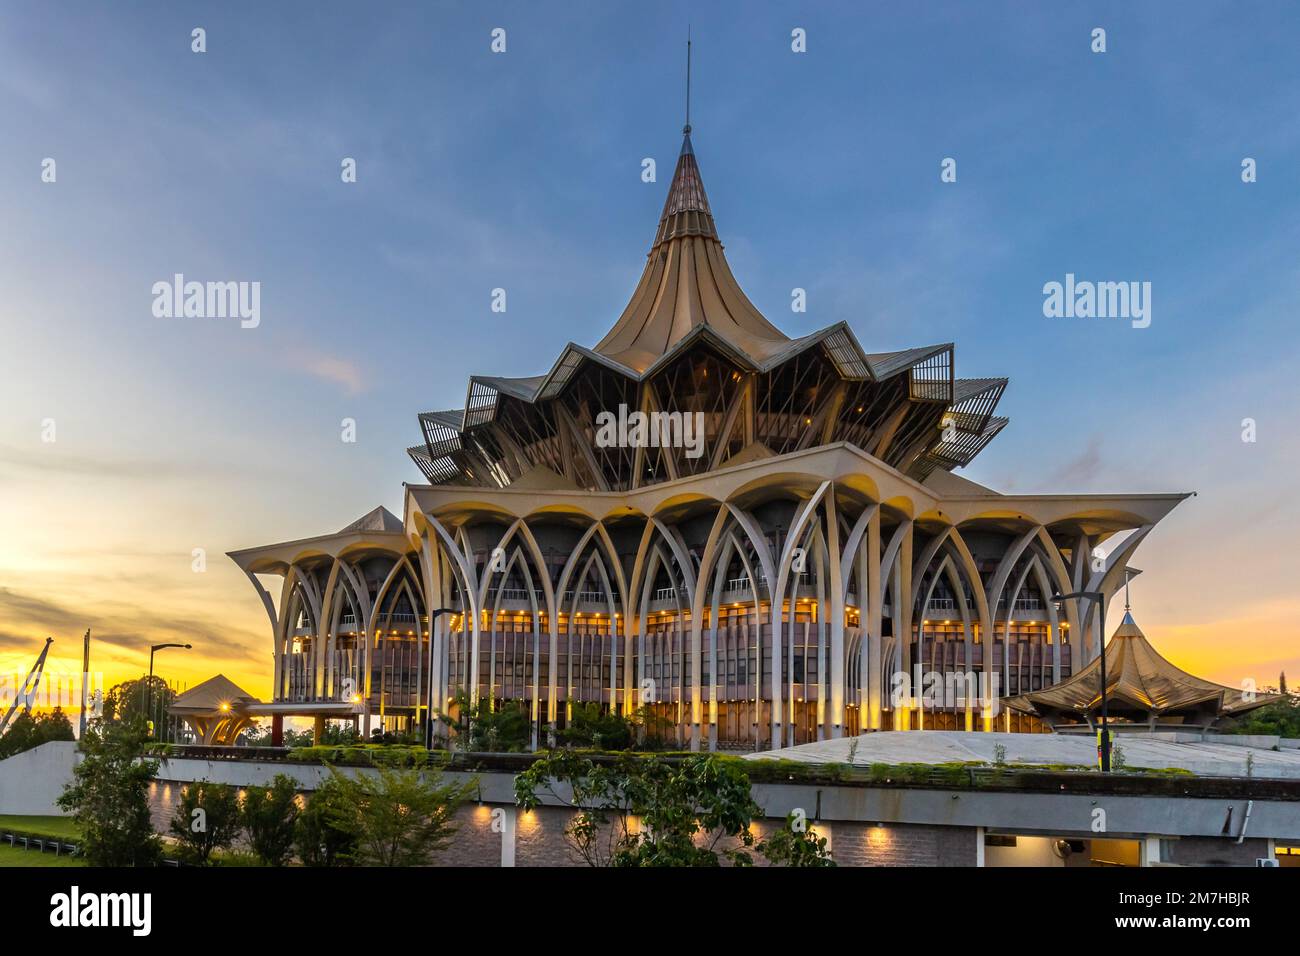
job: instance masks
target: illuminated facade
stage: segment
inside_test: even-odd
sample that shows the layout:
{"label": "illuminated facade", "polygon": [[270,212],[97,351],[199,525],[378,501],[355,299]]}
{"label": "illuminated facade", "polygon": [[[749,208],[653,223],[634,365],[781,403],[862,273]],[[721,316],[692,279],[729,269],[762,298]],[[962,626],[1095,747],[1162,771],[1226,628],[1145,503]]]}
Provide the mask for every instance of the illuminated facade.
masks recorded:
{"label": "illuminated facade", "polygon": [[[883,728],[1036,729],[1034,717],[1000,712],[995,696],[1037,691],[1061,681],[1095,656],[1101,641],[1095,608],[1054,607],[1048,595],[1084,589],[1116,593],[1135,548],[1184,495],[1003,495],[950,473],[974,459],[1007,422],[993,414],[1007,383],[1005,378],[957,378],[951,343],[878,354],[864,351],[846,322],[791,340],[763,317],[742,292],[725,261],[688,130],[656,234],[633,298],[608,334],[591,349],[569,343],[547,375],[530,378],[472,377],[464,408],[419,415],[424,441],[408,451],[428,483],[408,485],[400,518],[380,508],[336,534],[231,553],[259,590],[274,633],[274,707],[286,714],[355,718],[363,726],[407,727],[452,710],[457,692],[529,711],[535,746],[582,701],[627,714],[645,705],[670,721],[683,747],[756,751]],[[936,673],[940,684],[988,691],[929,699],[898,688],[898,674]],[[601,423],[639,413],[671,442],[647,442],[645,431],[610,443]],[[258,576],[280,576],[278,603]]]}

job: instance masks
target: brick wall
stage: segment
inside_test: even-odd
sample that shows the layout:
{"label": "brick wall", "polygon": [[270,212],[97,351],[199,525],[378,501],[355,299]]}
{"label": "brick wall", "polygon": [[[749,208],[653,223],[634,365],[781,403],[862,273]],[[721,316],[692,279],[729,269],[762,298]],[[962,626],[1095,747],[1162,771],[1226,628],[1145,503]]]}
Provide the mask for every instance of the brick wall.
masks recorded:
{"label": "brick wall", "polygon": [[501,865],[502,843],[502,815],[514,813],[513,808],[498,808],[504,812],[494,815],[494,808],[487,805],[471,804],[460,808],[455,817],[457,830],[448,845],[435,856],[433,865],[464,867],[497,867]]}
{"label": "brick wall", "polygon": [[890,824],[883,827],[853,822],[836,822],[830,826],[833,858],[839,866],[951,866],[976,866],[977,854],[976,829],[966,827],[952,827],[912,824]]}
{"label": "brick wall", "polygon": [[569,809],[554,807],[540,807],[534,811],[518,813],[516,835],[516,866],[578,866],[586,864],[569,847],[564,831],[574,815]]}
{"label": "brick wall", "polygon": [[[568,808],[545,807],[526,813],[509,806],[470,804],[462,807],[456,815],[457,833],[435,859],[435,866],[495,867],[501,866],[504,816],[514,815],[516,867],[587,865],[571,847],[564,832],[574,816]],[[828,837],[833,858],[839,866],[974,866],[976,861],[975,831],[971,828],[897,824],[881,827],[853,822],[814,824],[820,834]],[[1189,838],[1173,842],[1176,862],[1208,862],[1230,853],[1234,862],[1249,864],[1267,852],[1263,841],[1248,840],[1242,849],[1227,840]],[[150,789],[151,814],[155,830],[166,835],[181,797],[182,783],[159,780]],[[783,822],[775,819],[753,822],[754,845],[748,851],[755,866],[769,865],[755,847]],[[739,841],[723,838],[714,848],[739,848]],[[697,843],[712,843],[712,835],[700,834]]]}

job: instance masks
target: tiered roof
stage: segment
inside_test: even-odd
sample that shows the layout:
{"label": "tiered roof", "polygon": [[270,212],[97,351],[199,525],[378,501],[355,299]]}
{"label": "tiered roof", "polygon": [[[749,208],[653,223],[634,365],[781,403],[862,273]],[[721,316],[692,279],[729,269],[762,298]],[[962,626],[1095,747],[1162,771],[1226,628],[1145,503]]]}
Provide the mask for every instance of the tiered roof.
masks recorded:
{"label": "tiered roof", "polygon": [[[602,490],[635,487],[718,467],[757,442],[763,454],[778,454],[837,441],[849,441],[920,481],[934,470],[966,466],[1007,423],[991,414],[1008,382],[1005,378],[955,379],[952,343],[888,352],[866,353],[844,321],[792,340],[765,318],[743,292],[728,266],[688,130],[642,275],[621,317],[593,349],[569,342],[547,375],[519,378],[471,377],[465,408],[421,414],[425,443],[407,450],[430,482],[506,486],[539,465],[562,474],[576,486]],[[702,411],[712,451],[703,467],[668,455],[610,455],[594,447],[594,415],[622,403],[643,411]],[[737,433],[733,406],[746,404],[745,434]],[[705,382],[711,370],[724,381]]]}

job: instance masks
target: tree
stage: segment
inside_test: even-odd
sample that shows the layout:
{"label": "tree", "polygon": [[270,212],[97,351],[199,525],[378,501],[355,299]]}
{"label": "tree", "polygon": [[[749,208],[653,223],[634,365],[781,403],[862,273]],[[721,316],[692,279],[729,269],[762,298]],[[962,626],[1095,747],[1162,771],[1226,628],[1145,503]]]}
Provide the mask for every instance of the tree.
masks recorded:
{"label": "tree", "polygon": [[[542,791],[577,811],[565,833],[571,849],[591,866],[717,866],[724,859],[739,866],[753,863],[746,849],[754,844],[749,824],[761,810],[752,799],[749,778],[737,764],[712,754],[676,759],[625,754],[599,760],[560,750],[543,757],[516,778],[516,802],[527,811],[538,807]],[[735,846],[725,846],[724,840],[734,841]]]}
{"label": "tree", "polygon": [[807,826],[806,820],[801,814],[791,813],[787,817],[783,826],[772,834],[770,838],[758,844],[757,848],[773,865],[793,867],[836,867],[827,848],[828,840],[819,836]]}
{"label": "tree", "polygon": [[143,745],[147,736],[143,722],[128,724],[110,724],[95,720],[90,722],[80,744],[83,759],[74,769],[73,779],[58,801],[58,805],[73,816],[82,831],[81,852],[92,865],[115,867],[156,865],[161,855],[161,844],[151,825],[148,797],[149,784],[156,778],[157,762],[141,758]]}
{"label": "tree", "polygon": [[[350,723],[342,725],[327,723],[321,738],[320,746],[356,746],[366,742]],[[314,732],[311,728],[299,731],[286,728],[283,732],[283,746],[290,748],[314,746]],[[271,731],[268,726],[265,734],[255,740],[250,738],[249,745],[262,746],[270,746]]]}
{"label": "tree", "polygon": [[142,717],[151,722],[160,721],[167,713],[176,694],[162,678],[155,676],[126,681],[111,687],[104,697],[103,710],[104,719],[110,722],[131,722]]}
{"label": "tree", "polygon": [[364,865],[393,866],[427,866],[433,854],[447,845],[457,828],[453,821],[454,813],[476,788],[478,782],[442,783],[441,767],[397,768],[376,757],[375,773],[345,776],[330,766],[332,778],[338,787],[343,829],[356,833],[355,861]]}
{"label": "tree", "polygon": [[601,750],[620,751],[631,749],[636,737],[636,725],[629,719],[614,713],[603,712],[601,706],[594,702],[574,704],[571,718],[564,729],[557,731],[557,740],[561,745]]}
{"label": "tree", "polygon": [[56,707],[51,711],[37,717],[38,735],[41,743],[52,741],[74,741],[75,737],[70,719],[61,707]]}
{"label": "tree", "polygon": [[612,751],[663,749],[667,744],[666,730],[670,723],[667,718],[657,715],[646,705],[628,715],[621,715],[611,711],[604,711],[597,702],[574,704],[572,716],[565,728],[557,732],[557,741],[563,746]]}
{"label": "tree", "polygon": [[455,709],[455,717],[445,713],[438,714],[438,720],[455,731],[454,745],[462,751],[483,752],[525,752],[531,743],[531,724],[523,702],[507,700],[495,709],[488,697],[480,697],[472,707],[467,692],[461,690],[451,699]]}
{"label": "tree", "polygon": [[343,789],[335,775],[325,780],[307,800],[306,806],[298,816],[294,832],[294,844],[299,858],[305,866],[339,866],[351,864],[356,858],[358,836],[355,826],[355,816],[351,804],[343,795]]}
{"label": "tree", "polygon": [[11,721],[8,728],[0,740],[0,760],[28,750],[37,745],[35,741],[37,730],[36,720],[27,710],[16,715]]}
{"label": "tree", "polygon": [[232,786],[203,780],[192,783],[185,787],[170,826],[170,832],[177,838],[181,860],[200,866],[208,865],[214,850],[229,848],[241,831],[241,814],[237,789]]}
{"label": "tree", "polygon": [[1288,695],[1282,699],[1260,707],[1240,717],[1226,722],[1220,732],[1232,734],[1272,735],[1287,738],[1300,738],[1300,695]]}
{"label": "tree", "polygon": [[253,787],[246,790],[242,813],[242,821],[251,849],[264,866],[283,866],[290,858],[294,844],[296,824],[301,811],[298,799],[296,780],[286,775],[277,773],[270,787]]}
{"label": "tree", "polygon": [[29,711],[20,712],[11,722],[8,729],[0,740],[0,760],[34,748],[50,741],[71,741],[75,739],[70,720],[60,707],[46,713],[33,713]]}

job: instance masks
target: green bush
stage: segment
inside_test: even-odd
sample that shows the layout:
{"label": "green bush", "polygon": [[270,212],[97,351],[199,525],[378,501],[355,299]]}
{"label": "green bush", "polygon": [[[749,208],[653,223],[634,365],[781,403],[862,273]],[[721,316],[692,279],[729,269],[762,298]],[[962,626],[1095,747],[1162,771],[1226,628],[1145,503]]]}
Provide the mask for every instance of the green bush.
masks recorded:
{"label": "green bush", "polygon": [[185,862],[200,866],[209,865],[213,852],[230,848],[242,829],[241,813],[237,789],[233,786],[204,780],[188,784],[184,789],[170,826],[170,833],[176,837],[179,858]]}
{"label": "green bush", "polygon": [[293,847],[296,821],[300,813],[296,780],[283,774],[277,774],[270,787],[251,787],[246,790],[242,811],[242,823],[252,852],[264,866],[283,866],[289,860]]}
{"label": "green bush", "polygon": [[90,723],[80,743],[82,758],[73,770],[73,778],[58,801],[58,805],[73,816],[82,833],[81,852],[91,865],[110,867],[155,865],[161,859],[161,844],[152,827],[148,796],[149,785],[156,778],[157,762],[140,758],[147,732],[143,721],[120,724],[95,720]]}
{"label": "green bush", "polygon": [[336,776],[330,776],[307,800],[306,805],[296,819],[294,831],[294,844],[299,858],[305,866],[324,867],[351,865],[355,859],[358,837],[350,805]]}

